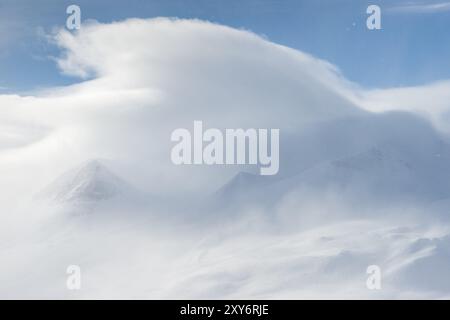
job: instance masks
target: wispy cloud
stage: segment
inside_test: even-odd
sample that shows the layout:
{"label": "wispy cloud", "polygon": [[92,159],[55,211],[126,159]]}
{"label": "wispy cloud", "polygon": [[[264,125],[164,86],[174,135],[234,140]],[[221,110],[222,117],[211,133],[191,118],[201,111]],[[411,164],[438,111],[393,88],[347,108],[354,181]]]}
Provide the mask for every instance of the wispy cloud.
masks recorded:
{"label": "wispy cloud", "polygon": [[441,12],[450,11],[450,2],[442,2],[438,3],[426,3],[428,4],[420,3],[411,3],[394,6],[390,8],[390,11],[396,13],[414,13],[418,14],[423,13],[437,13]]}

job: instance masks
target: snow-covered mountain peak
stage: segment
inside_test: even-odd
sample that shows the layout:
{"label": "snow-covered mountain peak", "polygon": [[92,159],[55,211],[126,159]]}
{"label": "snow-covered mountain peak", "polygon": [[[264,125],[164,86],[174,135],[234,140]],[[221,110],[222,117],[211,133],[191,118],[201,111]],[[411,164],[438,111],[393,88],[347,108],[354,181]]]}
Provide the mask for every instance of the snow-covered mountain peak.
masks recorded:
{"label": "snow-covered mountain peak", "polygon": [[87,162],[78,167],[67,172],[58,178],[57,180],[44,190],[43,195],[46,198],[58,202],[96,202],[109,199],[125,193],[130,189],[129,184],[125,181],[117,176],[100,160],[95,159]]}

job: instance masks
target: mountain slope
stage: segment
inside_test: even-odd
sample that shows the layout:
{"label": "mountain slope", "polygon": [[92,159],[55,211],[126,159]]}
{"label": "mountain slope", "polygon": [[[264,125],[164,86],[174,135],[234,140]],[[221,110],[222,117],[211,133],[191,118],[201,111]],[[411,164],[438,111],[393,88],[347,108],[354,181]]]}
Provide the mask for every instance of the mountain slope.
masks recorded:
{"label": "mountain slope", "polygon": [[[307,194],[310,199],[314,198],[320,202],[321,195],[331,193],[342,199],[379,206],[406,203],[427,204],[450,196],[450,147],[436,131],[426,122],[405,114],[386,114],[382,116],[375,116],[357,121],[349,121],[331,125],[312,136],[308,144],[320,146],[321,142],[331,148],[326,153],[313,155],[303,153],[309,148],[303,144],[285,145],[284,157],[302,162],[302,158],[317,159],[308,168],[304,169],[291,164],[290,170],[277,179],[273,177],[269,178],[247,175],[239,175],[219,191],[218,201],[225,205],[231,203],[235,206],[254,204],[275,204],[289,194],[295,191],[300,194]],[[341,148],[334,148],[334,146],[345,146]],[[328,142],[336,141],[335,145]],[[354,137],[358,137],[356,144]],[[395,119],[396,125],[392,125]]]}

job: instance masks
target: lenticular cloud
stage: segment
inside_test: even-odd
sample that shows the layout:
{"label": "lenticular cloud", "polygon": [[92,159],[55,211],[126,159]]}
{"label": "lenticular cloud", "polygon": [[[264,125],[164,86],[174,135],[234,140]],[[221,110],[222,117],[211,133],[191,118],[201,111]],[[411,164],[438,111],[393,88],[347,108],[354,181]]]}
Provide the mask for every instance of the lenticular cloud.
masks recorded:
{"label": "lenticular cloud", "polygon": [[[56,64],[62,73],[81,79],[76,85],[46,89],[29,96],[0,95],[0,204],[1,236],[0,297],[41,298],[330,298],[373,298],[450,297],[449,265],[450,147],[442,119],[447,111],[446,94],[438,95],[439,113],[424,113],[420,100],[409,101],[401,89],[367,91],[346,80],[335,66],[299,51],[270,42],[252,33],[202,21],[162,19],[134,19],[108,24],[90,23],[74,34],[62,30],[53,35],[53,42],[62,50]],[[199,119],[206,128],[280,128],[279,172],[273,176],[259,176],[255,165],[174,165],[171,160],[171,133],[178,128],[188,128]],[[66,270],[71,264],[81,267],[82,290],[66,290]],[[375,265],[382,270],[382,290],[369,290],[366,284],[368,267]],[[443,88],[434,84],[425,88],[409,88],[412,97]]]}

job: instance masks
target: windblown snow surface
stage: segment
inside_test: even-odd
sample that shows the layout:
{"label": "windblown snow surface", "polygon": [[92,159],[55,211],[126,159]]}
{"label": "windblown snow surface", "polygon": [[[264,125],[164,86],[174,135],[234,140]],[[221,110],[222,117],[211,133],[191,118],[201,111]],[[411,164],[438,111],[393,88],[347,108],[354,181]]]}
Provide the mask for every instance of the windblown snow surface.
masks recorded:
{"label": "windblown snow surface", "polygon": [[[62,52],[57,62],[61,72],[81,78],[77,85],[45,89],[28,96],[0,95],[0,298],[150,298],[155,299],[204,298],[208,299],[247,298],[275,299],[344,298],[450,298],[450,152],[448,120],[450,81],[418,87],[368,91],[346,80],[335,66],[309,55],[265,40],[253,33],[195,20],[134,19],[108,24],[91,23],[74,34],[61,30],[51,36]],[[259,176],[256,166],[175,166],[170,159],[170,133],[177,128],[191,128],[195,119],[212,128],[280,128],[280,172],[274,176]],[[81,290],[67,290],[68,265],[81,267]],[[369,290],[366,284],[370,264],[381,267],[381,290]]]}

